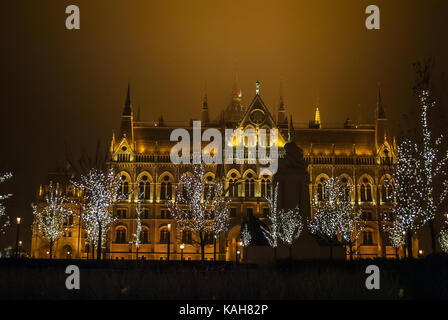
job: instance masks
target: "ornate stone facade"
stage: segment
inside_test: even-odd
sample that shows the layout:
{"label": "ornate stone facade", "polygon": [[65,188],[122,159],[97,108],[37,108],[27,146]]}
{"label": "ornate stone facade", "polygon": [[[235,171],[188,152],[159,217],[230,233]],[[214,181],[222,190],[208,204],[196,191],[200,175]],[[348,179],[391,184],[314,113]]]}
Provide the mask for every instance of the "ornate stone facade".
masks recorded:
{"label": "ornate stone facade", "polygon": [[[286,115],[287,109],[281,98],[277,117],[273,116],[262,100],[259,83],[251,103],[245,108],[242,104],[241,91],[235,86],[229,106],[223,110],[215,121],[209,121],[208,104],[205,96],[201,110],[202,128],[234,129],[239,128],[243,129],[278,128],[280,133],[278,144],[281,150],[287,140],[294,140],[303,152],[303,159],[309,179],[309,199],[323,196],[323,182],[333,176],[337,176],[349,186],[347,195],[356,207],[362,207],[367,226],[356,245],[355,258],[395,257],[396,251],[388,243],[387,230],[393,219],[392,213],[393,195],[391,171],[395,162],[396,149],[395,140],[388,132],[388,123],[379,92],[375,124],[351,124],[349,120],[339,127],[330,128],[320,123],[320,113],[305,127],[296,126]],[[181,176],[191,170],[185,165],[176,165],[170,162],[170,151],[175,142],[170,142],[170,134],[173,129],[182,127],[192,131],[192,125],[164,122],[162,117],[158,122],[141,121],[139,114],[135,118],[128,87],[128,93],[123,111],[120,133],[112,137],[108,164],[116,169],[122,177],[122,192],[128,195],[127,199],[117,204],[113,210],[119,218],[114,224],[108,237],[107,256],[112,259],[135,259],[136,248],[130,242],[136,227],[135,214],[138,193],[143,195],[143,242],[139,250],[139,256],[148,259],[165,259],[167,255],[167,241],[170,236],[170,259],[180,259],[182,251],[183,259],[200,259],[200,249],[194,243],[194,235],[177,231],[175,222],[170,218],[166,203],[174,199],[175,187]],[[225,178],[231,200],[230,225],[228,232],[206,246],[206,259],[213,259],[214,252],[219,260],[234,260],[238,247],[241,223],[245,217],[252,215],[262,220],[268,209],[265,198],[271,188],[272,175],[259,164],[244,164],[211,165],[206,167],[208,176]],[[87,257],[84,240],[73,239],[73,249],[79,244],[79,257]],[[45,250],[37,241],[32,243],[34,255]],[[171,232],[167,231],[168,223],[172,226]]]}

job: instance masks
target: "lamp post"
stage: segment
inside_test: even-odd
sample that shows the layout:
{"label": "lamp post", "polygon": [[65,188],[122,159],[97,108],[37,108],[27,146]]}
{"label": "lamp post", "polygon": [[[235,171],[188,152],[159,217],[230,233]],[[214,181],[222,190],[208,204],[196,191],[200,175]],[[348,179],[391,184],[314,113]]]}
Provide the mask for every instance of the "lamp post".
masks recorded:
{"label": "lamp post", "polygon": [[22,241],[19,241],[18,246],[19,244],[19,250],[18,251],[20,257],[20,253],[22,250]]}
{"label": "lamp post", "polygon": [[235,253],[236,251],[235,259],[235,263],[237,264],[239,263],[239,259],[240,251],[238,250],[238,246],[239,242],[237,241],[235,241]]}
{"label": "lamp post", "polygon": [[181,253],[181,261],[183,261],[183,257],[184,247],[185,247],[183,243],[180,245]]}
{"label": "lamp post", "polygon": [[244,252],[243,242],[241,241],[239,241],[239,247],[241,248],[240,251],[240,257],[241,259],[241,255],[245,255]]}
{"label": "lamp post", "polygon": [[168,230],[168,237],[167,235],[168,239],[166,240],[168,240],[167,245],[167,261],[171,260],[170,259],[170,238],[171,224],[168,224],[167,228]]}
{"label": "lamp post", "polygon": [[17,226],[16,243],[16,258],[18,258],[19,254],[19,242],[20,228],[21,218],[19,217],[17,217]]}

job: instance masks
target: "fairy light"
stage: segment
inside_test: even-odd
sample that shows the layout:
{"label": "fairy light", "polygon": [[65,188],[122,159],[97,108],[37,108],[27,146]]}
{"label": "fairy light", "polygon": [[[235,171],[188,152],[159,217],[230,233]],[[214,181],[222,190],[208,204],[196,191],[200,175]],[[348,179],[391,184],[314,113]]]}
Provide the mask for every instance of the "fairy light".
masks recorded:
{"label": "fairy light", "polygon": [[421,193],[422,179],[421,174],[419,174],[419,168],[421,168],[421,161],[418,156],[418,146],[410,140],[405,138],[400,143],[397,148],[397,162],[394,181],[396,185],[394,190],[396,201],[393,210],[396,217],[392,227],[390,230],[389,235],[392,245],[397,248],[405,244],[405,239],[406,235],[409,237],[421,227],[425,223],[423,211],[420,200],[422,195]]}
{"label": "fairy light", "polygon": [[271,195],[267,199],[269,207],[269,213],[266,217],[270,223],[270,228],[261,227],[264,235],[271,247],[276,248],[278,245],[278,240],[290,246],[293,244],[294,240],[299,238],[303,228],[303,224],[301,220],[299,207],[292,209],[278,209],[278,183],[274,186],[274,190],[271,190]]}
{"label": "fairy light", "polygon": [[129,242],[132,244],[135,244],[137,251],[141,242],[142,227],[141,220],[141,216],[143,212],[142,205],[143,193],[137,198],[139,199],[137,203],[136,210],[136,231],[133,235],[133,240]]}
{"label": "fairy light", "polygon": [[346,200],[345,194],[347,186],[342,183],[340,179],[336,177],[332,177],[324,183],[324,196],[322,200],[319,200],[316,193],[313,199],[313,217],[308,223],[310,232],[323,240],[329,242],[337,242],[339,235],[341,240],[345,244],[352,244],[356,242],[365,226],[365,221],[361,220],[362,210],[356,210],[351,201]]}
{"label": "fairy light", "polygon": [[439,242],[442,250],[446,253],[448,253],[448,228],[443,228],[440,233],[439,238]]}
{"label": "fairy light", "polygon": [[271,191],[271,195],[266,198],[269,208],[269,212],[266,218],[269,223],[270,227],[266,228],[262,226],[261,228],[262,232],[267,240],[269,244],[272,248],[276,248],[278,245],[278,241],[280,238],[280,227],[278,203],[278,187],[279,189],[278,182]]}
{"label": "fairy light", "polygon": [[241,237],[240,235],[241,241],[241,243],[243,247],[246,247],[250,245],[251,243],[252,237],[249,231],[247,223],[246,223],[243,228],[241,232]]}
{"label": "fairy light", "polygon": [[224,185],[222,181],[206,181],[204,170],[204,163],[193,165],[193,175],[183,175],[180,179],[180,183],[176,187],[176,197],[173,201],[168,202],[168,210],[181,230],[189,230],[198,235],[199,243],[203,255],[206,242],[205,236],[208,232],[217,235],[226,231],[228,227],[229,206],[230,200],[224,196]]}
{"label": "fairy light", "polygon": [[49,242],[50,249],[49,254],[52,252],[53,246],[56,241],[61,238],[66,230],[66,226],[69,216],[73,216],[73,212],[69,206],[69,202],[65,196],[60,193],[59,183],[54,186],[53,181],[50,181],[49,188],[45,198],[45,203],[37,205],[32,203],[34,220],[33,221],[35,227],[41,237]]}
{"label": "fairy light", "polygon": [[91,169],[86,175],[82,175],[79,181],[72,181],[72,184],[83,191],[84,198],[82,203],[80,203],[83,209],[82,220],[84,227],[88,232],[87,241],[92,244],[98,251],[106,245],[106,237],[111,225],[116,219],[113,215],[112,205],[120,199],[118,193],[121,182],[121,178],[115,174],[113,168],[103,172],[96,169]]}
{"label": "fairy light", "polygon": [[[0,195],[0,232],[2,232],[10,225],[10,221],[8,216],[6,213],[6,209],[4,205],[3,206],[3,201],[11,197],[13,195],[9,194],[3,194],[5,195]],[[8,179],[12,178],[12,174],[10,173],[6,173],[2,175],[0,175],[0,183],[1,183]]]}

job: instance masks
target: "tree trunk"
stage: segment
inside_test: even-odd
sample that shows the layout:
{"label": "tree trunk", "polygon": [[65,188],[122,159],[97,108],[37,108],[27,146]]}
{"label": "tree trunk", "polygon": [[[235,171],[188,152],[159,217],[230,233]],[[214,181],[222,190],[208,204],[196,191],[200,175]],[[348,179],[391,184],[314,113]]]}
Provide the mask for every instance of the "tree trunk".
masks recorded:
{"label": "tree trunk", "polygon": [[275,250],[273,250],[274,252],[274,262],[276,262],[277,258],[277,247],[272,248]]}
{"label": "tree trunk", "polygon": [[292,243],[289,247],[289,259],[292,260]]}
{"label": "tree trunk", "polygon": [[353,261],[353,247],[351,239],[349,242],[349,247],[350,261]]}
{"label": "tree trunk", "polygon": [[136,250],[136,260],[138,260],[139,247],[137,245]]}
{"label": "tree trunk", "polygon": [[413,258],[413,254],[412,239],[412,232],[410,231],[409,230],[407,234],[408,248],[408,258]]}
{"label": "tree trunk", "polygon": [[49,247],[49,258],[51,261],[52,257],[52,251],[54,243],[53,240],[50,240]]}
{"label": "tree trunk", "polygon": [[436,253],[436,235],[434,225],[434,221],[432,220],[430,221],[429,222],[430,231],[431,241],[432,253]]}
{"label": "tree trunk", "polygon": [[97,259],[98,261],[101,260],[101,256],[102,242],[102,228],[100,222],[99,224],[98,240],[97,255]]}
{"label": "tree trunk", "polygon": [[398,252],[399,248],[397,246],[395,249],[396,257],[397,261],[399,258],[399,250]]}
{"label": "tree trunk", "polygon": [[333,260],[333,246],[331,243],[330,248],[330,260]]}

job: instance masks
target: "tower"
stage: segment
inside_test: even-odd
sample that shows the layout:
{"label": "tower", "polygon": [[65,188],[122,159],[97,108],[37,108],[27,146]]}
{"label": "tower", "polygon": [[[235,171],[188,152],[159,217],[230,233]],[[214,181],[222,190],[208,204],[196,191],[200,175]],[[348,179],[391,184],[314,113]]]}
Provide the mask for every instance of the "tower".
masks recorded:
{"label": "tower", "polygon": [[382,98],[380,86],[378,86],[378,91],[376,108],[375,131],[375,144],[376,150],[378,153],[380,149],[384,142],[385,137],[389,136],[388,131],[388,120],[385,114]]}
{"label": "tower", "polygon": [[319,106],[319,99],[318,99],[316,104],[315,115],[314,120],[310,120],[309,123],[309,128],[313,128],[317,129],[321,128],[321,120]]}
{"label": "tower", "polygon": [[130,96],[130,85],[128,84],[127,94],[122,114],[121,119],[121,135],[127,137],[127,139],[131,139],[129,141],[132,145],[133,143],[133,138],[134,140],[133,131],[133,113]]}
{"label": "tower", "polygon": [[208,106],[207,95],[205,94],[203,98],[202,104],[201,115],[201,121],[202,125],[207,125],[209,122],[209,117]]}

